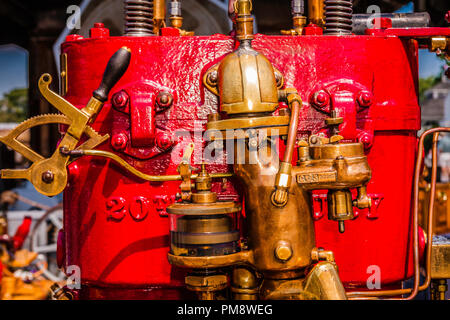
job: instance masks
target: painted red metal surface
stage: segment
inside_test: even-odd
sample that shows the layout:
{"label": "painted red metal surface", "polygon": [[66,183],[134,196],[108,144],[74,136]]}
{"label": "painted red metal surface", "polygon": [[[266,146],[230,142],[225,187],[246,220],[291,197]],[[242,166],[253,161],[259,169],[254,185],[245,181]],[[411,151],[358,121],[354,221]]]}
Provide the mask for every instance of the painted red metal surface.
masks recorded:
{"label": "painted red metal surface", "polygon": [[[411,219],[410,209],[413,171],[417,141],[416,134],[420,126],[420,111],[417,101],[417,45],[394,37],[362,36],[256,36],[253,44],[255,49],[261,51],[284,74],[286,86],[296,88],[305,102],[300,117],[298,138],[315,133],[325,132],[324,121],[329,110],[312,105],[315,92],[326,91],[339,115],[345,118],[342,133],[346,140],[358,140],[364,143],[373,174],[368,191],[375,205],[372,209],[358,212],[355,220],[346,223],[346,233],[340,234],[336,223],[327,220],[324,192],[314,192],[313,200],[317,245],[334,251],[342,279],[347,287],[365,286],[369,267],[375,265],[380,267],[383,287],[412,276]],[[194,165],[200,162],[203,143],[201,135],[208,114],[217,111],[217,99],[203,87],[201,79],[204,72],[234,48],[234,42],[230,37],[217,35],[209,37],[106,37],[99,39],[73,39],[63,44],[62,49],[68,56],[68,90],[66,98],[81,109],[98,85],[109,57],[120,47],[127,46],[133,51],[129,69],[112,91],[110,98],[123,90],[139,104],[119,111],[108,101],[93,125],[99,132],[111,134],[112,139],[98,148],[115,152],[139,170],[156,175],[175,174],[184,149],[191,140],[195,142]],[[81,269],[83,286],[79,297],[94,298],[143,297],[176,299],[185,297],[183,286],[184,271],[170,266],[167,261],[169,238],[169,224],[165,208],[174,201],[179,182],[149,183],[132,176],[108,160],[86,157],[76,161],[69,168],[70,180],[64,195],[64,240],[59,251],[65,265],[78,265]],[[239,200],[238,186],[232,181],[215,181],[213,187],[221,199]],[[158,110],[153,98],[162,88],[170,90],[176,98],[169,108]],[[143,119],[153,129],[142,133],[135,125]],[[217,173],[231,170],[227,165],[217,164],[210,167]],[[163,137],[169,147],[162,147],[156,142],[158,136]]]}

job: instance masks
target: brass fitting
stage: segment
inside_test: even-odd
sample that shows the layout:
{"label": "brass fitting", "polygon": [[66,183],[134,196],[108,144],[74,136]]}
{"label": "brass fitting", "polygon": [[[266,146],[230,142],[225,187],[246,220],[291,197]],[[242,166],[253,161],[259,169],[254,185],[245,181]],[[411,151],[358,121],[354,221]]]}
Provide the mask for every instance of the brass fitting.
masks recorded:
{"label": "brass fitting", "polygon": [[191,193],[191,199],[193,203],[212,203],[216,202],[217,198],[217,193],[211,192],[212,184],[212,179],[206,169],[206,164],[202,162],[201,167],[201,171],[198,176],[195,180],[196,193]]}
{"label": "brass fitting", "polygon": [[294,16],[293,19],[293,28],[289,30],[281,30],[281,34],[284,35],[288,35],[295,36],[302,35],[303,31],[303,28],[306,26],[307,22],[307,18],[304,16]]}
{"label": "brass fitting", "polygon": [[358,195],[357,199],[353,201],[353,206],[359,208],[359,209],[363,209],[370,208],[372,203],[371,200],[371,199],[367,194],[367,188],[366,186],[362,186],[357,189],[358,191]]}
{"label": "brass fitting", "polygon": [[53,300],[73,300],[73,295],[62,287],[57,283],[54,283],[50,288],[51,293]]}
{"label": "brass fitting", "polygon": [[344,220],[350,220],[354,218],[353,208],[352,197],[350,190],[346,189],[344,190],[330,190],[328,193],[328,219],[340,222],[339,223],[339,232],[342,233],[345,231]]}
{"label": "brass fitting", "polygon": [[188,289],[195,292],[199,295],[200,300],[215,300],[215,293],[226,288],[228,283],[227,275],[219,274],[217,275],[198,275],[189,275],[185,277],[185,282]]}
{"label": "brass fitting", "polygon": [[279,171],[276,176],[275,181],[275,190],[272,195],[271,201],[274,206],[281,207],[285,206],[288,200],[288,191],[290,187],[292,180],[291,172],[292,170],[292,164],[285,162],[281,162]]}
{"label": "brass fitting", "polygon": [[165,27],[166,6],[166,4],[165,0],[154,0],[153,3],[153,19],[154,27],[153,34],[158,35],[161,28]]}
{"label": "brass fitting", "polygon": [[314,248],[311,252],[311,258],[313,262],[326,261],[333,263],[335,262],[334,255],[333,251],[325,250],[322,248]]}
{"label": "brass fitting", "polygon": [[308,3],[308,16],[309,22],[314,24],[320,27],[323,27],[325,22],[324,15],[324,0],[309,0]]}
{"label": "brass fitting", "polygon": [[233,294],[233,299],[238,300],[257,300],[258,296],[258,280],[254,272],[250,268],[242,266],[239,266],[234,268],[232,273],[231,290]]}
{"label": "brass fitting", "polygon": [[[290,89],[290,90],[286,91],[288,92],[286,99],[288,103],[289,107],[293,108],[292,107],[293,102],[297,102],[301,105],[303,104],[302,100],[300,96],[295,89]],[[294,91],[295,90],[295,93]]]}
{"label": "brass fitting", "polygon": [[253,9],[251,0],[237,0],[234,4],[234,10],[237,15],[236,22],[236,36],[239,41],[246,40],[251,40],[254,38],[253,33],[253,19],[251,15],[252,9]]}

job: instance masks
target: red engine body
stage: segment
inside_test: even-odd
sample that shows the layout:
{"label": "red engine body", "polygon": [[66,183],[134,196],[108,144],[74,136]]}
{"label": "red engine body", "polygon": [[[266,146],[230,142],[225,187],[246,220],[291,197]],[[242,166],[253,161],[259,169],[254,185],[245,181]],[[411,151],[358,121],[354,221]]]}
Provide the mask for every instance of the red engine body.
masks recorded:
{"label": "red engine body", "polygon": [[[363,142],[373,174],[367,190],[374,204],[370,210],[357,211],[357,219],[346,223],[346,232],[340,235],[336,221],[328,221],[326,195],[322,192],[313,192],[313,203],[317,245],[334,252],[341,278],[346,287],[365,287],[372,266],[380,267],[382,287],[397,284],[412,275],[412,247],[411,194],[418,131],[420,127],[420,110],[417,97],[418,66],[417,62],[418,48],[415,42],[388,36],[256,36],[252,46],[267,57],[284,75],[286,86],[296,88],[304,101],[300,116],[298,138],[323,131],[327,108],[320,110],[311,105],[315,93],[321,90],[328,92],[337,114],[345,119],[340,131],[345,139]],[[235,43],[231,37],[220,35],[205,37],[111,37],[101,34],[94,38],[85,39],[73,37],[62,45],[62,52],[68,55],[68,88],[66,99],[80,108],[84,107],[98,85],[109,57],[122,46],[130,47],[132,54],[131,63],[126,73],[112,91],[108,101],[92,126],[102,134],[110,134],[112,139],[98,148],[115,152],[139,170],[152,175],[178,174],[176,170],[185,147],[192,140],[200,151],[204,143],[201,136],[208,114],[218,110],[217,99],[202,85],[202,75],[208,68],[234,49]],[[80,298],[122,298],[176,299],[186,297],[183,287],[185,271],[171,266],[166,259],[169,248],[169,223],[165,208],[174,201],[180,182],[149,183],[136,178],[109,160],[87,157],[78,160],[69,167],[69,183],[64,195],[64,229],[58,249],[61,265],[78,265],[81,271],[82,284]],[[231,180],[225,183],[217,182],[212,186],[221,199],[240,200],[237,184]],[[158,107],[157,93],[166,90],[174,95],[173,105],[166,109]],[[119,100],[121,107],[112,104],[111,97],[124,89],[127,103]],[[226,172],[231,170],[226,164],[211,165],[212,172]],[[200,162],[201,154],[194,153],[194,165]]]}

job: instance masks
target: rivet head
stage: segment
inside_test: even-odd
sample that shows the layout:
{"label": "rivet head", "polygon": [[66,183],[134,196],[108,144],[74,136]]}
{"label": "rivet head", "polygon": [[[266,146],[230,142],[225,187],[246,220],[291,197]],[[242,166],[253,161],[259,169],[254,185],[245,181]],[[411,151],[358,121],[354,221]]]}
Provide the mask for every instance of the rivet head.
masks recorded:
{"label": "rivet head", "polygon": [[50,171],[49,170],[42,173],[42,180],[43,182],[48,184],[52,182],[53,182],[54,178],[54,174]]}
{"label": "rivet head", "polygon": [[119,151],[125,149],[128,143],[128,135],[122,132],[113,136],[111,140],[111,144],[114,149]]}
{"label": "rivet head", "polygon": [[279,260],[285,262],[292,258],[293,252],[291,246],[287,241],[279,241],[275,249],[275,257]]}

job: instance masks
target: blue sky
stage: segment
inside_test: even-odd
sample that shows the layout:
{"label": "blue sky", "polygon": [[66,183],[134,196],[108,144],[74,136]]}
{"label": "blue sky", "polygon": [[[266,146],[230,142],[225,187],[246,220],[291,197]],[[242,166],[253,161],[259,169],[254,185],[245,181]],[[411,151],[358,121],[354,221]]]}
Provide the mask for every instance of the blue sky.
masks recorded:
{"label": "blue sky", "polygon": [[0,98],[2,98],[4,93],[16,88],[21,88],[28,87],[28,52],[20,47],[13,45],[7,45],[5,46],[0,46]]}
{"label": "blue sky", "polygon": [[[21,48],[13,45],[9,45],[5,46],[0,46],[0,98],[2,98],[4,93],[16,88],[28,87],[28,52]],[[444,65],[444,61],[437,58],[435,54],[431,53],[426,50],[419,50],[419,71],[420,77],[425,77],[434,76],[440,73]],[[413,3],[410,2],[396,12],[413,12]]]}

